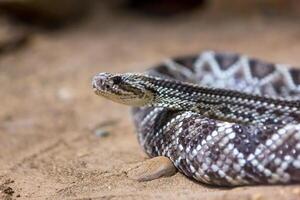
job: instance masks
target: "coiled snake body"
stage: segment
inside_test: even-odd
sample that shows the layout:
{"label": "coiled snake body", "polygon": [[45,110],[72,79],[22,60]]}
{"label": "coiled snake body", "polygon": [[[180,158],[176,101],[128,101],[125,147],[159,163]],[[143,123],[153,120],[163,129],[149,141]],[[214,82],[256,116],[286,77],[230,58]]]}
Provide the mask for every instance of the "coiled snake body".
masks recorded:
{"label": "coiled snake body", "polygon": [[137,129],[139,142],[147,154],[153,157],[161,155],[170,158],[178,170],[187,176],[204,183],[227,186],[257,184],[293,183],[300,182],[300,70],[277,64],[273,64],[239,55],[208,51],[196,56],[190,56],[168,60],[142,74],[127,73],[123,74],[98,73],[93,80],[93,86],[96,93],[117,102],[134,106],[133,117]]}

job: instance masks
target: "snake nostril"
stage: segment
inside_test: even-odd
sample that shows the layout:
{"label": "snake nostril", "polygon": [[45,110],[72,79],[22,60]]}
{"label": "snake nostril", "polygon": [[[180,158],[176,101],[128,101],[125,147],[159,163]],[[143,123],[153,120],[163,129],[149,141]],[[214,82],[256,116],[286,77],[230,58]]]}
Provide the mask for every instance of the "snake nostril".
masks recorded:
{"label": "snake nostril", "polygon": [[92,86],[94,89],[100,87],[102,85],[102,81],[97,75],[93,78],[92,82]]}
{"label": "snake nostril", "polygon": [[100,73],[94,76],[92,82],[92,87],[95,88],[104,88],[107,80],[108,80],[108,78],[112,76],[111,74],[107,73],[103,72],[105,73]]}

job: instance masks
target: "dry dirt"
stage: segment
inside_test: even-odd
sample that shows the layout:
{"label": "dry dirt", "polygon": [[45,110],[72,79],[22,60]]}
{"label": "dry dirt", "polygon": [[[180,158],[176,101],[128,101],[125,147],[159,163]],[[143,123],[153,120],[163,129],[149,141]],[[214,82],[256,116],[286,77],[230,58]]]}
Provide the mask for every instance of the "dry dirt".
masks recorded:
{"label": "dry dirt", "polygon": [[167,57],[198,52],[207,49],[245,53],[263,59],[296,65],[300,63],[300,25],[295,19],[268,18],[256,16],[237,18],[216,18],[204,15],[200,12],[168,19],[150,18],[145,16],[114,11],[99,8],[96,13],[85,20],[64,30],[52,32],[40,31],[33,33],[26,45],[18,50],[0,55],[0,186],[0,198],[7,199],[209,199],[247,199],[252,200],[279,199],[300,199],[300,185],[282,186],[260,186],[229,188],[211,187],[194,182],[179,173],[171,177],[163,178],[147,182],[138,182],[127,178],[126,171],[134,164],[147,158],[138,145],[133,125],[127,107],[109,102],[94,95],[90,85],[91,77],[96,73],[102,71],[118,72],[141,71]]}

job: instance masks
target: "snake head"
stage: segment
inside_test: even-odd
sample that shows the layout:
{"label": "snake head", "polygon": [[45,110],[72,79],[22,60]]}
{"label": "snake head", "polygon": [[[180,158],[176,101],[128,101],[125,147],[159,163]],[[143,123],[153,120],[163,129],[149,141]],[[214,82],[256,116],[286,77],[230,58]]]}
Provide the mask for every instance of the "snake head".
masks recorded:
{"label": "snake head", "polygon": [[147,89],[145,85],[143,85],[143,81],[141,80],[139,75],[127,73],[128,74],[114,74],[103,72],[104,73],[99,73],[94,76],[92,82],[92,86],[94,91],[97,95],[102,96],[115,102],[132,106],[144,106],[151,103],[151,102],[154,97],[153,92]]}

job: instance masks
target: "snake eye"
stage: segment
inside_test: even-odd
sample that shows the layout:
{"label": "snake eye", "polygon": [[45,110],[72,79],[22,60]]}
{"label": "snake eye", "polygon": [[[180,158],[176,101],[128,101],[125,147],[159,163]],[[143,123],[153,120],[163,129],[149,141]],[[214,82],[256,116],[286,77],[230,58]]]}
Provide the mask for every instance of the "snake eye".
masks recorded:
{"label": "snake eye", "polygon": [[120,76],[116,76],[112,78],[114,84],[118,84],[121,83],[122,79]]}

